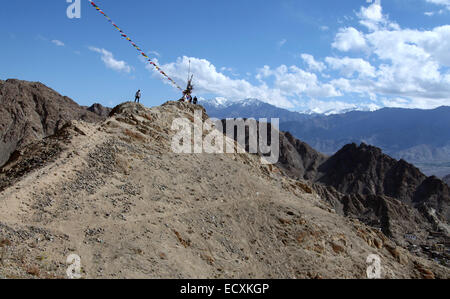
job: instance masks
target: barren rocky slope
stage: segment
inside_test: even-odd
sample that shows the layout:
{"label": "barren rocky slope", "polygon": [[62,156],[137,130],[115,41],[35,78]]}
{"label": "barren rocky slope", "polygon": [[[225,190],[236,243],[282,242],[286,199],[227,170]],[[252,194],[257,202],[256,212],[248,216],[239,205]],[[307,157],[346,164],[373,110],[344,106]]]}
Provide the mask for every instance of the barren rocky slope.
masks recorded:
{"label": "barren rocky slope", "polygon": [[[280,159],[277,165],[285,175],[309,185],[341,215],[358,219],[371,227],[379,229],[387,236],[391,238],[415,254],[438,260],[445,265],[449,265],[450,237],[449,221],[450,191],[448,186],[435,177],[427,177],[417,168],[403,160],[398,161],[382,153],[380,149],[372,146],[351,144],[344,147],[333,156],[327,157],[319,153],[308,145],[295,138],[289,132],[280,132]],[[247,128],[247,136],[245,140],[245,147],[248,151],[249,136]],[[223,132],[227,131],[226,122],[222,120]]]}
{"label": "barren rocky slope", "polygon": [[[450,278],[450,270],[431,261],[413,255],[388,239],[381,232],[358,221],[340,216],[306,184],[282,176],[276,166],[263,166],[258,156],[245,154],[214,155],[210,154],[174,154],[169,146],[175,132],[170,129],[174,118],[183,117],[193,120],[192,110],[201,106],[170,102],[162,106],[150,109],[134,103],[126,103],[116,108],[109,119],[97,124],[75,121],[52,137],[40,141],[19,154],[3,169],[1,179],[4,189],[0,194],[0,242],[1,258],[0,277],[65,277],[67,256],[74,252],[81,257],[83,277],[96,278],[366,278],[366,259],[371,253],[380,255],[382,262],[382,276],[386,278]],[[36,155],[40,150],[50,151],[53,155]]]}
{"label": "barren rocky slope", "polygon": [[82,120],[90,122],[100,121],[105,116],[100,116],[94,112],[101,111],[100,107],[94,106],[88,109],[95,111],[92,112],[82,107],[70,99],[59,94],[53,90],[38,82],[30,82],[11,79],[4,81],[0,80],[0,167],[8,160],[10,155],[17,149],[27,145],[32,142],[40,140],[45,137],[55,134],[56,131],[72,120]]}

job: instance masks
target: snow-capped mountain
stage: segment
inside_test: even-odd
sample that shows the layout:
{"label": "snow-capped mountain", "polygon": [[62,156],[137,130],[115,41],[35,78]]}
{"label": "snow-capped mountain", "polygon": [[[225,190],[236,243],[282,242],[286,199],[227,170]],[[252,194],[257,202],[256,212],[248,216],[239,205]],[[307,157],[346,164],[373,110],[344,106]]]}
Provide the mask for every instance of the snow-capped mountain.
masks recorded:
{"label": "snow-capped mountain", "polygon": [[311,115],[323,115],[327,116],[343,114],[355,111],[364,112],[372,112],[376,111],[380,109],[379,107],[375,105],[376,106],[357,106],[349,108],[335,108],[327,110],[314,109],[310,109],[303,111],[299,112],[299,113]]}
{"label": "snow-capped mountain", "polygon": [[426,173],[441,176],[448,174],[450,170],[450,107],[442,107],[432,110],[386,108],[374,111],[366,111],[350,109],[344,113],[338,113],[343,110],[331,110],[321,115],[312,110],[307,113],[294,112],[279,108],[255,99],[250,99],[239,101],[232,101],[220,98],[212,100],[204,100],[200,102],[206,109],[209,116],[220,119],[231,118],[269,118],[279,118],[281,130],[288,131],[301,140],[313,146],[316,150],[328,154],[332,154],[346,144],[354,142],[358,143],[363,142],[382,148],[388,154],[396,158],[402,158],[419,166],[432,163],[431,170],[423,169]]}
{"label": "snow-capped mountain", "polygon": [[199,99],[199,103],[204,106],[206,105],[218,108],[223,108],[228,107],[231,103],[232,105],[233,101],[220,97],[215,98],[210,100],[208,100],[201,98]]}
{"label": "snow-capped mountain", "polygon": [[282,109],[256,99],[248,99],[237,101],[229,100],[222,98],[216,98],[211,100],[200,99],[198,103],[204,106],[210,116],[221,119],[228,118],[279,118],[288,121],[300,121],[310,117],[309,115],[303,114]]}
{"label": "snow-capped mountain", "polygon": [[355,105],[352,107],[346,108],[342,108],[338,107],[327,110],[319,109],[310,109],[302,111],[291,111],[281,108],[277,107],[273,105],[262,101],[255,98],[251,98],[240,100],[230,100],[222,97],[218,97],[213,99],[208,99],[200,98],[199,103],[204,106],[215,109],[225,109],[231,107],[235,110],[241,109],[245,110],[248,108],[259,108],[263,107],[265,111],[273,109],[279,113],[281,110],[299,114],[302,115],[299,117],[303,119],[307,115],[312,116],[316,116],[320,115],[327,116],[341,114],[343,114],[354,111],[365,111],[370,112],[374,111],[379,110],[379,106],[361,106]]}
{"label": "snow-capped mountain", "polygon": [[249,98],[250,99],[238,100],[231,100],[221,97],[217,97],[209,100],[202,98],[199,99],[199,103],[202,105],[213,106],[217,108],[224,108],[228,107],[232,105],[239,105],[244,107],[248,106],[252,106],[254,105],[258,106],[265,103],[257,99]]}

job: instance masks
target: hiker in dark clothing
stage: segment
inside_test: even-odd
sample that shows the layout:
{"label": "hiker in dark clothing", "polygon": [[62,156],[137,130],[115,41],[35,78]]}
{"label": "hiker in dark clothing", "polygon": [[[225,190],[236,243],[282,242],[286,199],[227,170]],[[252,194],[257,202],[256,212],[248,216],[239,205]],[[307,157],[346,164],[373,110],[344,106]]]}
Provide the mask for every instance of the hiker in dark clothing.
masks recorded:
{"label": "hiker in dark clothing", "polygon": [[197,97],[195,96],[193,100],[193,104],[196,105],[197,105],[198,101]]}
{"label": "hiker in dark clothing", "polygon": [[135,103],[138,102],[136,103],[140,103],[141,93],[141,92],[142,91],[138,90],[135,96]]}

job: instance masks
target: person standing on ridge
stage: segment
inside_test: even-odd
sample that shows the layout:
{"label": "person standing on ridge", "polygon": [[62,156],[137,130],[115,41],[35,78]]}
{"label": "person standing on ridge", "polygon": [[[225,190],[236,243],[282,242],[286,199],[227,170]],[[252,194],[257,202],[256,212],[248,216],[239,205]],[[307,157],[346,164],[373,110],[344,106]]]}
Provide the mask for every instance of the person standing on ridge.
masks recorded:
{"label": "person standing on ridge", "polygon": [[197,97],[195,96],[193,100],[193,104],[196,105],[197,105],[198,101]]}
{"label": "person standing on ridge", "polygon": [[135,103],[138,102],[136,103],[140,103],[141,93],[141,92],[139,89],[136,93],[135,98]]}

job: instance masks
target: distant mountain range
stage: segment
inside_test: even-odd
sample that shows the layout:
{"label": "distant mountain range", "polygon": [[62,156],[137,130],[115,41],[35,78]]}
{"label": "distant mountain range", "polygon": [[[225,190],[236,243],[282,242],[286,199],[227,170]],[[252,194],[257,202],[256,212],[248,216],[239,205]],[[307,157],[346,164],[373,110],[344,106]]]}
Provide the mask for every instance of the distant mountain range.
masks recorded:
{"label": "distant mountain range", "polygon": [[351,143],[366,143],[380,148],[389,155],[398,159],[403,159],[418,166],[426,174],[442,177],[450,173],[450,107],[444,106],[431,110],[387,108],[371,112],[365,111],[353,111],[342,114],[328,115],[298,113],[279,108],[255,99],[249,99],[235,102],[219,100],[201,102],[211,117],[220,118],[279,118],[281,131],[288,131],[296,137],[305,142],[324,154],[331,155],[335,153],[345,145]]}

